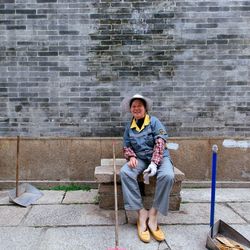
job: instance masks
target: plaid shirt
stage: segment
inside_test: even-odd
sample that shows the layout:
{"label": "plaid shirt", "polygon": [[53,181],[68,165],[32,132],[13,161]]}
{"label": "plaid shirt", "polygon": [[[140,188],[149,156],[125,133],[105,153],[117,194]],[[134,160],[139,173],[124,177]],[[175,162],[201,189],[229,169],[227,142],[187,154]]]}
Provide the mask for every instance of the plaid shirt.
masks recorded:
{"label": "plaid shirt", "polygon": [[129,161],[130,158],[132,157],[136,157],[136,155],[134,151],[133,152],[132,148],[128,147],[124,147],[123,150],[124,155],[125,159]]}
{"label": "plaid shirt", "polygon": [[157,165],[159,165],[163,157],[163,155],[166,141],[161,138],[157,138],[155,142],[156,142],[154,147],[153,154],[151,161],[152,161]]}
{"label": "plaid shirt", "polygon": [[[163,157],[163,154],[165,146],[165,140],[164,140],[161,138],[157,138],[155,142],[155,145],[153,151],[153,155],[151,161],[155,163],[157,165],[159,165]],[[136,155],[132,148],[128,147],[124,147],[123,149],[124,157],[128,160],[132,157],[136,157]]]}

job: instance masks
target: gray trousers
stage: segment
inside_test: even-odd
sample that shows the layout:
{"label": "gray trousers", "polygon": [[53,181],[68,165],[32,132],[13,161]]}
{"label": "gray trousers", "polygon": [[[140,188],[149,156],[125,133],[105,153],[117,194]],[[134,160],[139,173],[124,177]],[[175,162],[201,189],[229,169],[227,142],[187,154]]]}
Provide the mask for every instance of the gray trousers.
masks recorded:
{"label": "gray trousers", "polygon": [[[126,210],[139,210],[143,208],[142,198],[141,195],[137,179],[138,175],[144,171],[148,167],[148,163],[138,158],[138,164],[136,168],[130,168],[127,163],[121,168],[120,175],[122,185],[122,189],[124,202],[124,206]],[[167,215],[169,206],[169,197],[174,181],[174,176],[173,165],[168,157],[164,157],[162,160],[161,165],[158,167],[156,175],[157,180],[156,181],[156,187],[154,196],[153,207],[159,211],[162,215]]]}

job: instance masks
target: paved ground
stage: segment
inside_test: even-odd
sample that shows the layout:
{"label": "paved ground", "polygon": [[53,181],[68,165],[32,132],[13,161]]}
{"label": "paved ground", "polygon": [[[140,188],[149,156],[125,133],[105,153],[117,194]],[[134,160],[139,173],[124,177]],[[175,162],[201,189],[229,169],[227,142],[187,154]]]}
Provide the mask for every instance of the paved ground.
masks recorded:
{"label": "paved ground", "polygon": [[[115,238],[114,233],[114,211],[100,210],[96,203],[97,190],[91,190],[90,192],[78,191],[65,192],[61,191],[43,191],[44,195],[34,204],[26,208],[20,207],[9,203],[8,191],[0,191],[0,249],[7,250],[11,249],[26,250],[32,250],[36,249],[41,250],[62,250],[66,249],[103,250],[114,247]],[[209,230],[210,196],[210,189],[202,188],[204,189],[183,189],[182,194],[182,202],[180,212],[170,212],[168,216],[158,218],[167,237],[167,241],[172,250],[201,250],[206,249],[205,245],[207,234]],[[247,238],[250,239],[250,193],[249,189],[231,189],[217,189],[216,196],[217,201],[216,208],[216,216],[215,220],[221,219],[229,224],[237,230]],[[153,240],[148,244],[141,243],[136,234],[135,219],[135,213],[126,213],[122,209],[119,213],[119,230],[120,246],[128,250],[162,250],[167,249],[166,243],[159,243]]]}

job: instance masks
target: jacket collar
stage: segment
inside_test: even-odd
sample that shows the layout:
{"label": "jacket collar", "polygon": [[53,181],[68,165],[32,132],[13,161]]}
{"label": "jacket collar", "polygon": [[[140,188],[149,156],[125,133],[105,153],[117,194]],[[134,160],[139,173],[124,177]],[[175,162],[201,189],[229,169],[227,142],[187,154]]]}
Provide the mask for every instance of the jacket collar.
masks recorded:
{"label": "jacket collar", "polygon": [[146,114],[143,125],[142,125],[140,129],[138,126],[137,126],[135,118],[132,119],[134,120],[132,120],[130,128],[132,129],[135,128],[137,132],[141,132],[146,126],[150,124],[150,118],[148,114]]}

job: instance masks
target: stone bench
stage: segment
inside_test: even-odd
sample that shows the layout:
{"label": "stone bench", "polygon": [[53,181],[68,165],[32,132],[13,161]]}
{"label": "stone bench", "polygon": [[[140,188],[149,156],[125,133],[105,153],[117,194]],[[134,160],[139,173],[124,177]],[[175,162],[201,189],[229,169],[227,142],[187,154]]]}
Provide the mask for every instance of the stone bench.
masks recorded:
{"label": "stone bench", "polygon": [[[99,199],[99,207],[105,209],[114,209],[114,193],[113,170],[113,159],[101,159],[101,166],[97,166],[95,169],[95,179],[99,185],[98,189]],[[180,170],[174,167],[175,179],[173,188],[170,195],[170,204],[169,208],[171,211],[175,211],[179,210],[181,201],[181,193],[180,195],[182,181],[184,180],[185,176]],[[149,186],[144,184],[142,174],[138,178],[140,188],[145,208],[149,209],[152,205],[153,197],[155,189],[156,177],[151,177]],[[124,209],[120,178],[119,174],[122,166],[126,163],[126,159],[116,159],[117,184],[117,188],[118,206],[119,209]]]}

